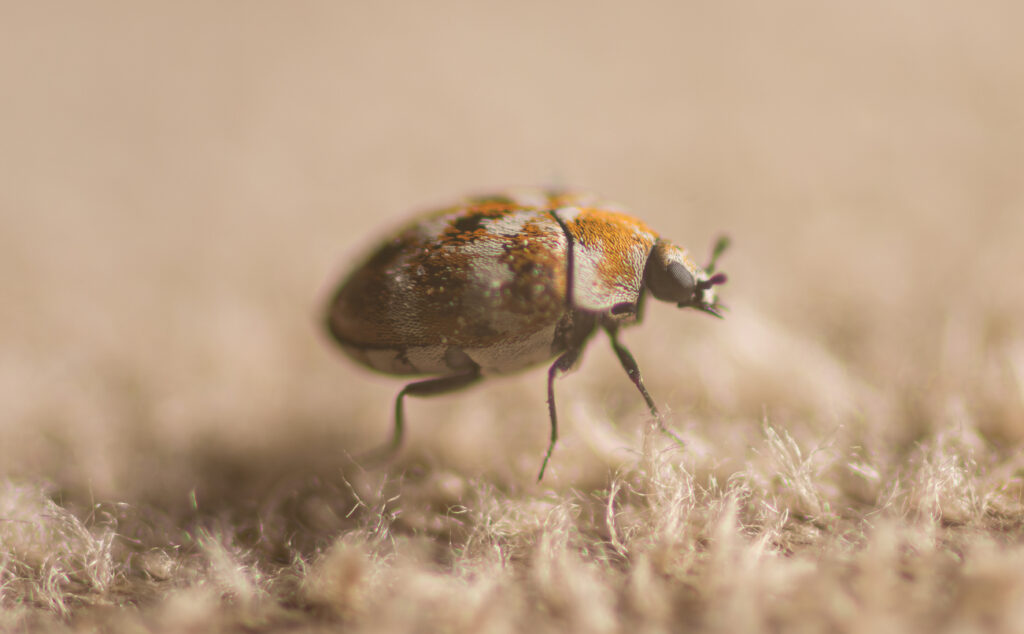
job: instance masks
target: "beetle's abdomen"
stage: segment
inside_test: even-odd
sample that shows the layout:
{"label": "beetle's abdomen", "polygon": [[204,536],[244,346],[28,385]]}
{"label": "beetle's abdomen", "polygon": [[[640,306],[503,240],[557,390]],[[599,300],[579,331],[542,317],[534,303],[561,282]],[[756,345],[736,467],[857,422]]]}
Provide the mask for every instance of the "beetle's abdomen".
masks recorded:
{"label": "beetle's abdomen", "polygon": [[470,361],[488,372],[511,372],[553,357],[556,324],[566,315],[567,240],[559,224],[548,212],[519,208],[502,200],[481,200],[469,206],[429,216],[409,227],[379,249],[341,285],[329,309],[328,324],[331,332],[353,358],[375,369],[394,374],[441,373],[456,370]]}

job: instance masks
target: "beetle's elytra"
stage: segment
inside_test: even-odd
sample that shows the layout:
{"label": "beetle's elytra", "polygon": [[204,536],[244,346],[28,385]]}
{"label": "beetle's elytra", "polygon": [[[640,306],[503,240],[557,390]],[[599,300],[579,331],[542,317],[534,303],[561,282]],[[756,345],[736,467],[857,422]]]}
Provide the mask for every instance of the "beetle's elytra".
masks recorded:
{"label": "beetle's elytra", "polygon": [[513,372],[553,359],[547,382],[551,436],[538,478],[542,478],[557,439],[557,415],[553,387],[555,377],[574,366],[588,340],[598,327],[606,332],[621,363],[664,431],[660,414],[645,387],[635,359],[619,340],[619,327],[639,321],[647,290],[657,299],[720,316],[714,287],[725,282],[725,274],[714,274],[715,261],[728,242],[722,238],[715,247],[710,264],[702,269],[691,260],[686,250],[663,239],[640,220],[592,196],[558,192],[534,191],[471,198],[455,206],[422,215],[385,242],[341,284],[327,308],[327,330],[351,358],[375,370],[394,375],[428,375],[433,377],[409,383],[399,392],[394,405],[394,432],[387,450],[392,453],[400,445],[404,426],[403,397],[435,395],[461,389],[488,375]]}

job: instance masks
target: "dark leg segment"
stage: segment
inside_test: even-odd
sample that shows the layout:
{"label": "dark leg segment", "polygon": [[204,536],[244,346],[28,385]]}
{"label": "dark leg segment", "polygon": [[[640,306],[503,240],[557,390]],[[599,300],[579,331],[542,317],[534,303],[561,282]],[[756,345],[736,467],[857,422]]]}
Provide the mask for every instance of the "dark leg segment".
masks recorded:
{"label": "dark leg segment", "polygon": [[538,477],[538,482],[542,479],[547,465],[558,437],[557,426],[557,413],[554,392],[554,381],[558,375],[567,371],[574,365],[580,354],[580,348],[575,348],[569,350],[560,356],[549,368],[547,389],[548,393],[548,404],[551,427],[550,441]]}
{"label": "dark leg segment", "polygon": [[389,443],[369,452],[363,456],[362,460],[376,463],[390,458],[396,453],[401,444],[404,433],[404,397],[408,395],[419,397],[439,395],[459,390],[476,382],[482,378],[479,367],[475,367],[456,374],[414,382],[407,385],[400,391],[396,398],[394,410],[394,426],[392,438]]}
{"label": "dark leg segment", "polygon": [[628,349],[618,341],[618,328],[606,326],[605,330],[608,334],[613,348],[628,376],[640,392],[654,417],[661,431],[672,437],[678,444],[683,444],[681,439],[673,432],[667,428],[661,415],[645,386],[637,362]]}

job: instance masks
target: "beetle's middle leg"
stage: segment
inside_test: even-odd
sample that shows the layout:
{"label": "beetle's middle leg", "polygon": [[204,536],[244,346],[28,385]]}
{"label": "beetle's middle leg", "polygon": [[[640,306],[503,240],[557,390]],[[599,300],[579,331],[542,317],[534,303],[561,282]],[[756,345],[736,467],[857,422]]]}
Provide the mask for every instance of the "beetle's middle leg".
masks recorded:
{"label": "beetle's middle leg", "polygon": [[462,389],[480,380],[482,376],[479,366],[473,366],[458,373],[414,382],[405,386],[396,397],[394,409],[394,426],[391,440],[386,444],[365,454],[362,459],[371,462],[380,462],[388,459],[394,455],[401,445],[404,434],[404,397],[409,396],[424,397],[445,394]]}
{"label": "beetle's middle leg", "polygon": [[594,315],[578,311],[570,314],[559,323],[555,338],[556,350],[564,350],[549,368],[547,388],[549,414],[551,426],[551,431],[549,443],[538,477],[538,482],[542,480],[546,468],[558,438],[557,411],[554,392],[554,381],[560,375],[570,370],[577,362],[587,341],[594,331],[596,320]]}
{"label": "beetle's middle leg", "polygon": [[538,483],[542,478],[558,438],[557,423],[557,411],[554,392],[554,382],[558,375],[567,371],[572,368],[580,356],[581,348],[575,347],[570,349],[557,358],[555,362],[549,367],[547,388],[548,394],[548,404],[551,427],[551,431],[549,443],[538,477]]}
{"label": "beetle's middle leg", "polygon": [[618,340],[618,328],[613,325],[605,325],[605,329],[609,337],[613,348],[628,376],[640,392],[656,421],[661,431],[672,437],[678,444],[683,444],[682,439],[667,427],[661,414],[645,386],[637,363],[631,352]]}

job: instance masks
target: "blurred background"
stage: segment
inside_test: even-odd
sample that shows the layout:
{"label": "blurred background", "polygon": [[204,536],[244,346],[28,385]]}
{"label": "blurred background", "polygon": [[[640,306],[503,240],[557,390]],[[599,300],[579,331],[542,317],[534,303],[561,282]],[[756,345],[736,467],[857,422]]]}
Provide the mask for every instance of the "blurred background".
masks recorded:
{"label": "blurred background", "polygon": [[[148,500],[170,505],[207,500],[299,470],[345,468],[349,455],[386,439],[398,381],[358,369],[330,347],[320,327],[322,304],[340,275],[409,214],[462,196],[512,186],[553,184],[594,191],[623,204],[703,261],[718,233],[731,234],[735,246],[721,261],[731,280],[721,293],[733,310],[723,323],[653,305],[644,325],[625,334],[656,397],[695,446],[740,457],[764,415],[819,439],[848,426],[885,431],[878,443],[907,443],[953,420],[1012,448],[1024,435],[1024,184],[1024,85],[1023,4],[1007,1],[976,5],[918,0],[845,4],[785,0],[778,2],[519,2],[506,7],[476,2],[6,3],[0,42],[0,477],[43,481],[81,499]],[[541,370],[480,386],[463,395],[410,404],[408,459],[467,473],[528,482],[548,437]],[[608,455],[625,460],[634,440],[605,439],[617,427],[631,434],[644,419],[643,405],[602,340],[588,351],[581,369],[558,384],[567,423],[549,478],[605,474]]]}

